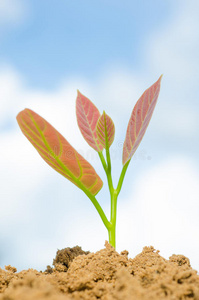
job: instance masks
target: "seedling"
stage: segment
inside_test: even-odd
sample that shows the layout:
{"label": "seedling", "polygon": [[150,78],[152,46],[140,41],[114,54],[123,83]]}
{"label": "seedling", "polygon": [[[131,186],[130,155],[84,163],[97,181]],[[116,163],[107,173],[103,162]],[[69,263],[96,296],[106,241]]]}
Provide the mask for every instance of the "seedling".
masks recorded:
{"label": "seedling", "polygon": [[[76,115],[79,128],[83,136],[89,145],[96,151],[97,151],[107,177],[108,185],[110,193],[111,206],[110,213],[110,221],[108,219],[96,198],[96,196],[102,187],[103,182],[89,162],[84,159],[68,142],[55,128],[44,119],[30,109],[26,109],[20,112],[17,116],[18,123],[23,133],[33,145],[44,160],[54,169],[76,185],[87,195],[97,210],[104,224],[108,231],[109,239],[110,244],[115,248],[116,242],[116,223],[117,199],[121,189],[126,172],[132,157],[139,145],[143,137],[152,116],[158,97],[160,89],[160,85],[162,76],[156,82],[144,92],[135,105],[128,124],[126,135],[123,146],[123,156],[122,161],[123,165],[116,189],[113,184],[111,169],[111,161],[109,149],[113,142],[115,133],[115,127],[113,121],[104,111],[101,116],[95,105],[87,98],[78,91],[76,102]],[[102,153],[105,149],[105,155]]]}

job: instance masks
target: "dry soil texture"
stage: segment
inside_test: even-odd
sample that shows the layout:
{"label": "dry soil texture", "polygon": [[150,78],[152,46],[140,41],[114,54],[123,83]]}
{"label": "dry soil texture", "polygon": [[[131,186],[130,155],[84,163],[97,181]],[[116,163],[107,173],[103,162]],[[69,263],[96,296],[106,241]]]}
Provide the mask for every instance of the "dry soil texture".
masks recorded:
{"label": "dry soil texture", "polygon": [[88,299],[92,300],[96,299],[109,300],[155,300],[168,299],[166,300],[185,299],[195,299],[199,300],[199,276],[196,271],[191,268],[189,259],[182,255],[173,255],[167,260],[159,255],[159,251],[155,251],[154,247],[145,247],[141,253],[132,259],[128,257],[128,252],[124,251],[119,255],[106,241],[105,248],[95,253],[84,252],[78,247],[70,249],[68,248],[58,251],[56,257],[53,262],[53,268],[48,266],[46,272],[41,272],[31,269],[22,271],[17,273],[16,267],[6,266],[4,270],[0,268],[0,300],[61,300]]}

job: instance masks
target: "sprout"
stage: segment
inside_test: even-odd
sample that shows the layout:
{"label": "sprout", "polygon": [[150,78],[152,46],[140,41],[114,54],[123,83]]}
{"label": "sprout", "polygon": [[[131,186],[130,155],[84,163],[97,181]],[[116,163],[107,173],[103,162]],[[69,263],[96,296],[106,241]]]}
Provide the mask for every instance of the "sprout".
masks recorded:
{"label": "sprout", "polygon": [[[111,206],[110,221],[108,219],[96,198],[97,194],[103,186],[103,182],[90,163],[81,156],[57,130],[43,118],[36,113],[29,109],[22,110],[17,116],[18,123],[23,133],[36,149],[42,158],[54,169],[72,182],[84,192],[92,202],[99,214],[104,224],[108,231],[109,238],[109,242],[115,249],[116,243],[116,223],[117,201],[130,160],[137,149],[144,135],[151,118],[156,105],[160,89],[160,85],[162,76],[156,82],[144,92],[137,102],[132,112],[128,125],[125,140],[123,146],[123,157],[122,159],[123,165],[116,189],[113,185],[111,169],[111,159],[109,149],[114,140],[115,131],[115,127],[111,118],[104,112],[100,116],[100,113],[96,106],[87,98],[78,91],[76,102],[76,115],[79,128],[83,136],[87,142],[98,154],[104,169],[107,178],[111,201]],[[103,150],[106,154],[104,157]]]}

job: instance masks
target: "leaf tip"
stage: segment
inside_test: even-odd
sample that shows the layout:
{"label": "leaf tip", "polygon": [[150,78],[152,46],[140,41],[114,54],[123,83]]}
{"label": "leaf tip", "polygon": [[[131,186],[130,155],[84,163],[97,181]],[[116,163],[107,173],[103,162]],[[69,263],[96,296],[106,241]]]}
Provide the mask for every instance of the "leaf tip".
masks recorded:
{"label": "leaf tip", "polygon": [[81,97],[82,94],[81,93],[78,88],[77,90],[77,100],[80,96]]}
{"label": "leaf tip", "polygon": [[16,119],[19,123],[20,116],[26,112],[27,111],[29,110],[26,108],[25,109],[19,112],[16,117]]}
{"label": "leaf tip", "polygon": [[161,83],[163,75],[162,73],[158,80],[160,83]]}

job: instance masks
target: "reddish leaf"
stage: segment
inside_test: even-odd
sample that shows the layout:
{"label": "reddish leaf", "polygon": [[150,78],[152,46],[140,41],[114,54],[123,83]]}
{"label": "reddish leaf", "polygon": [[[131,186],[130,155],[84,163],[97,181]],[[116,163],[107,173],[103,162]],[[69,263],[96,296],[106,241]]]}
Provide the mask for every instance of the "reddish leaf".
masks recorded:
{"label": "reddish leaf", "polygon": [[96,129],[97,136],[100,143],[103,147],[104,148],[106,148],[106,142],[107,144],[109,149],[114,139],[115,131],[115,127],[113,122],[111,118],[104,112],[98,120],[97,124]]}
{"label": "reddish leaf", "polygon": [[94,149],[99,152],[103,149],[102,145],[99,143],[96,132],[96,125],[98,120],[100,116],[100,114],[98,110],[94,104],[87,98],[78,91],[78,93],[76,101],[76,113],[78,125],[81,132],[83,136],[89,145]]}
{"label": "reddish leaf", "polygon": [[43,118],[31,110],[29,109],[25,109],[18,114],[17,119],[19,125],[21,129],[24,134],[36,149],[44,160],[54,169],[75,184],[81,189],[85,189],[91,193],[91,194],[96,195],[102,187],[103,183],[99,176],[97,174],[92,166],[77,152],[57,130]]}
{"label": "reddish leaf", "polygon": [[160,85],[162,76],[161,75],[157,82],[154,83],[151,87],[147,89],[139,99],[136,104],[132,112],[128,125],[127,129],[126,136],[123,147],[123,165],[127,163],[132,157],[139,145],[144,135],[153,113],[158,97],[160,89]]}

